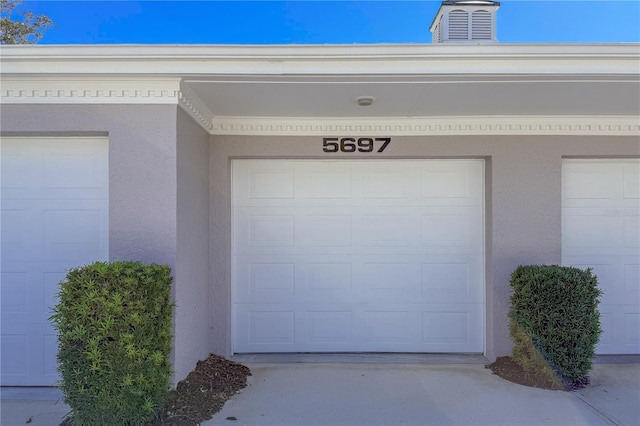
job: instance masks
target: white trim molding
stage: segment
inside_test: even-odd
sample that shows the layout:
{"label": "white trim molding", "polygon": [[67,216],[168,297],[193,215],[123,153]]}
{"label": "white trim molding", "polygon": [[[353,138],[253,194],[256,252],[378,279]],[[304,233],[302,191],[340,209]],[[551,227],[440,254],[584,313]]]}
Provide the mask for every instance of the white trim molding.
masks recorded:
{"label": "white trim molding", "polygon": [[210,133],[216,135],[244,135],[309,136],[313,135],[336,136],[366,135],[391,136],[454,135],[596,135],[619,136],[640,136],[640,118],[624,116],[486,116],[475,116],[471,117],[419,117],[409,118],[379,117],[347,119],[343,118],[267,118],[245,117],[215,117]]}
{"label": "white trim molding", "polygon": [[180,78],[137,78],[133,79],[115,78],[86,78],[79,77],[49,78],[45,77],[35,78],[8,77],[2,79],[2,86],[0,93],[3,104],[135,104],[178,104],[180,88]]}
{"label": "white trim molding", "polygon": [[207,106],[202,102],[198,96],[194,94],[190,88],[183,84],[182,83],[179,95],[179,104],[185,112],[186,112],[199,124],[208,132],[212,134],[214,127],[212,122],[213,118],[213,114]]}

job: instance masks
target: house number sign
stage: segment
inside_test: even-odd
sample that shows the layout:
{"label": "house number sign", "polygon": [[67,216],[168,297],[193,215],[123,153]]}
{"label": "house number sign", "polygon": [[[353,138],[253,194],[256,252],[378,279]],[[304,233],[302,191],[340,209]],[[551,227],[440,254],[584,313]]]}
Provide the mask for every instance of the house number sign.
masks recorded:
{"label": "house number sign", "polygon": [[372,138],[368,137],[356,138],[346,137],[342,138],[326,137],[323,140],[323,151],[327,153],[334,153],[338,152],[349,153],[360,152],[365,153],[369,153],[373,152],[382,153],[391,142],[391,138]]}

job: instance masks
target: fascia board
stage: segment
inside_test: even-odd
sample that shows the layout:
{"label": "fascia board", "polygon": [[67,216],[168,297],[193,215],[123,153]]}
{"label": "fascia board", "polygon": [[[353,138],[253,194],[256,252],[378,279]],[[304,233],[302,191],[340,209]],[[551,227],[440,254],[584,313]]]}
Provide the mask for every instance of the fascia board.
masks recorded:
{"label": "fascia board", "polygon": [[470,72],[488,74],[520,73],[531,74],[640,74],[637,64],[640,59],[640,44],[538,45],[499,45],[377,45],[335,46],[115,46],[108,45],[92,46],[3,46],[0,52],[2,63],[2,74],[40,75],[53,74],[151,75],[182,76],[238,74],[267,75],[300,75],[329,74],[333,75],[418,74],[464,74]]}
{"label": "fascia board", "polygon": [[480,45],[476,46],[421,44],[368,44],[346,45],[3,45],[0,49],[0,55],[3,59],[15,57],[68,58],[78,57],[87,58],[105,58],[160,59],[205,58],[209,57],[234,58],[303,58],[376,57],[425,55],[446,53],[456,55],[479,55],[491,53],[512,55],[517,54],[555,55],[559,54],[576,55],[587,54],[640,54],[640,43],[551,43],[519,44],[504,43],[497,45]]}

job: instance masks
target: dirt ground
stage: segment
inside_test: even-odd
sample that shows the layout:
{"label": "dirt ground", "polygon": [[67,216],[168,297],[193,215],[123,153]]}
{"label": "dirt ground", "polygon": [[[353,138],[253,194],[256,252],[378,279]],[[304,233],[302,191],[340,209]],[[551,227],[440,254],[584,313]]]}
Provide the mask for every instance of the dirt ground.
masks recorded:
{"label": "dirt ground", "polygon": [[533,387],[552,390],[562,390],[564,389],[555,382],[548,379],[548,378],[530,374],[524,371],[521,366],[517,364],[508,356],[507,356],[497,358],[495,362],[485,367],[488,368],[496,375],[506,380],[523,385]]}
{"label": "dirt ground", "polygon": [[221,409],[225,402],[247,385],[247,377],[251,374],[249,368],[212,354],[207,359],[198,362],[195,368],[183,381],[179,382],[175,390],[171,391],[168,402],[162,412],[151,422],[147,423],[147,426],[195,426],[210,418]]}
{"label": "dirt ground", "polygon": [[562,390],[569,391],[583,388],[589,384],[589,377],[570,383],[559,384],[545,377],[533,375],[526,372],[508,356],[498,358],[494,363],[486,366],[495,374],[506,380],[527,386],[553,390]]}

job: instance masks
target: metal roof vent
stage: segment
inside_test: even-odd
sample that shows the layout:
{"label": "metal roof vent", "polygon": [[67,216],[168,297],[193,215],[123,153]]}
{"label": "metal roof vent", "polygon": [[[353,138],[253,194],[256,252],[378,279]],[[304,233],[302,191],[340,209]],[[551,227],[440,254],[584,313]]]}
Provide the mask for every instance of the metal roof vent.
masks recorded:
{"label": "metal roof vent", "polygon": [[432,42],[437,44],[446,43],[469,44],[484,44],[497,43],[496,32],[496,12],[501,3],[495,1],[473,0],[448,0],[443,1],[430,27],[432,34]]}

